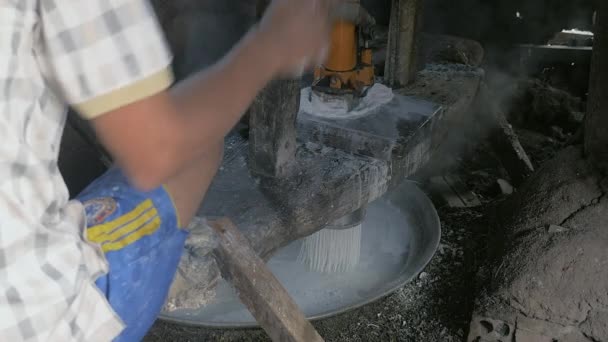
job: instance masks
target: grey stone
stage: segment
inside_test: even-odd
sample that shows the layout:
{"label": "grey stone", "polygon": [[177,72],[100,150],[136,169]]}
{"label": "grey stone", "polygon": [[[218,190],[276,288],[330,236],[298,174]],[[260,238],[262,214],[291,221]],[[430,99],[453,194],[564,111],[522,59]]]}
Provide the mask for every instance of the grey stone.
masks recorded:
{"label": "grey stone", "polygon": [[514,189],[512,185],[507,181],[503,179],[498,179],[497,182],[498,185],[502,194],[507,195],[511,195],[514,191]]}

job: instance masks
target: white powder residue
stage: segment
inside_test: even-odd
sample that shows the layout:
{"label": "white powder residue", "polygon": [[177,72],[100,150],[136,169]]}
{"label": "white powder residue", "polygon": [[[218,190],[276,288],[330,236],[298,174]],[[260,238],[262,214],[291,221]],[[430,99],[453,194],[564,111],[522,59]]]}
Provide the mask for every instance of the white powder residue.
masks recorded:
{"label": "white powder residue", "polygon": [[363,116],[369,114],[379,107],[392,101],[394,97],[392,89],[382,84],[375,84],[368,90],[366,95],[362,98],[351,109],[347,97],[319,95],[309,87],[301,90],[301,98],[300,111],[304,112],[308,114],[320,117],[334,119],[350,119]]}
{"label": "white powder residue", "polygon": [[562,33],[573,34],[583,35],[588,36],[594,36],[594,33],[589,31],[584,31],[576,29],[564,30],[566,29],[562,30]]}
{"label": "white powder residue", "polygon": [[166,312],[172,312],[179,309],[196,309],[205,306],[215,298],[215,286],[220,279],[220,275],[215,262],[212,253],[217,244],[213,230],[207,223],[207,219],[199,217],[194,217],[188,227],[189,235],[186,241],[184,251],[181,258],[180,263],[163,309]]}

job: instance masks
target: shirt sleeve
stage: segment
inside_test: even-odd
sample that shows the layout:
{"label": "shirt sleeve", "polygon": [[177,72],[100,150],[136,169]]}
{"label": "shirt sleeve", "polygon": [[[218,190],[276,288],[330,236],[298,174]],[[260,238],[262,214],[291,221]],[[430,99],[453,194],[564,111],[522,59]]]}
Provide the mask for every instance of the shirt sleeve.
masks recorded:
{"label": "shirt sleeve", "polygon": [[171,68],[171,54],[153,9],[147,0],[39,0],[39,7],[41,42],[41,57],[45,76],[51,84],[55,86],[68,104],[74,108],[86,119],[92,119],[105,113],[158,93],[169,87],[173,81],[173,74]]}

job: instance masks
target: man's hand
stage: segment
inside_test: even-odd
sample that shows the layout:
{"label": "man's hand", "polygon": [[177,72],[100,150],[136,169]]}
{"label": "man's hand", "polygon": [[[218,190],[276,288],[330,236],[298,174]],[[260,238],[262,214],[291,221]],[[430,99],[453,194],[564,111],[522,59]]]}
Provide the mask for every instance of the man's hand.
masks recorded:
{"label": "man's hand", "polygon": [[332,23],[330,14],[335,5],[341,1],[335,0],[273,0],[260,24],[260,33],[273,49],[268,52],[274,55],[279,64],[279,72],[283,74],[299,76],[307,69],[323,62],[327,54]]}

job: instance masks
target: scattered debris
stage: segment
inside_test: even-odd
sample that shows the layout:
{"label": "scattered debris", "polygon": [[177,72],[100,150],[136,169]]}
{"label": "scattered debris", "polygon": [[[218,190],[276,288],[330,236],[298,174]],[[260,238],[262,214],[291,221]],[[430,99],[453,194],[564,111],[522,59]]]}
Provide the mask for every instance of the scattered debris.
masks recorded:
{"label": "scattered debris", "polygon": [[470,208],[480,206],[482,203],[476,195],[468,189],[466,185],[460,177],[455,175],[444,175],[430,178],[427,185],[428,189],[431,193],[431,196],[440,200],[450,207],[455,208]]}
{"label": "scattered debris", "polygon": [[553,126],[551,127],[552,135],[556,140],[564,141],[568,139],[568,135],[564,133],[564,131],[561,127],[557,126]]}
{"label": "scattered debris", "polygon": [[453,36],[422,33],[422,39],[423,53],[426,61],[440,63],[452,63],[478,66],[482,63],[484,56],[484,50],[480,43],[473,40]]}
{"label": "scattered debris", "polygon": [[554,234],[558,233],[562,233],[568,231],[568,229],[561,226],[555,225],[549,225],[549,227],[547,229],[548,233]]}
{"label": "scattered debris", "polygon": [[504,115],[499,98],[501,98],[490,89],[488,84],[484,84],[480,89],[477,101],[479,125],[484,127],[488,131],[486,135],[493,149],[499,157],[505,170],[506,170],[512,183],[517,187],[534,172],[534,168],[530,159],[522,146],[516,133],[513,127]]}
{"label": "scattered debris", "polygon": [[580,126],[584,120],[585,104],[581,99],[564,90],[558,89],[546,83],[536,79],[529,79],[519,83],[514,95],[510,100],[512,104],[509,108],[509,112],[508,119],[516,126],[529,128],[548,135],[552,135],[552,127],[561,127],[565,133],[574,133]]}
{"label": "scattered debris", "polygon": [[503,114],[497,111],[493,116],[496,124],[496,128],[491,136],[491,141],[494,148],[501,157],[502,162],[510,177],[516,186],[521,185],[525,179],[529,177],[534,172],[534,168],[530,159],[521,144],[517,135]]}
{"label": "scattered debris", "polygon": [[499,185],[500,190],[503,195],[510,195],[514,192],[514,188],[513,187],[509,182],[503,179],[498,179],[497,182],[498,187]]}
{"label": "scattered debris", "polygon": [[516,131],[522,145],[526,151],[534,167],[538,167],[555,156],[555,152],[559,150],[564,144],[550,137],[538,132],[523,128],[517,128]]}

